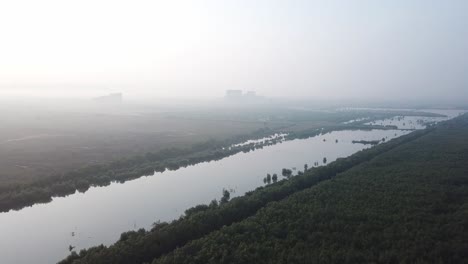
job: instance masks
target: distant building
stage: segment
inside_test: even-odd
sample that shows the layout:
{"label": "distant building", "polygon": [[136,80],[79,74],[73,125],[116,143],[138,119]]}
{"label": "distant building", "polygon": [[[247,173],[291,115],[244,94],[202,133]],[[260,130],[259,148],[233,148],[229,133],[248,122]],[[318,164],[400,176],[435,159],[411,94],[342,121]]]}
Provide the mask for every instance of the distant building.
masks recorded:
{"label": "distant building", "polygon": [[123,100],[123,94],[121,93],[112,93],[108,95],[95,98],[94,97],[94,101],[101,103],[110,103],[114,104],[117,103],[121,103]]}
{"label": "distant building", "polygon": [[232,99],[237,100],[242,98],[242,94],[243,94],[242,90],[227,90],[225,95],[226,99]]}

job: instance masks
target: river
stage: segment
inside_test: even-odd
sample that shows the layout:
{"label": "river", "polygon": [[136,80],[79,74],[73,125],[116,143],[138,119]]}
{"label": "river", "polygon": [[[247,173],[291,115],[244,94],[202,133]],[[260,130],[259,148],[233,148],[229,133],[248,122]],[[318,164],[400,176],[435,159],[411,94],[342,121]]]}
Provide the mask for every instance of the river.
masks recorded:
{"label": "river", "polygon": [[92,187],[85,193],[78,193],[65,197],[54,198],[52,202],[45,204],[39,204],[19,210],[0,214],[0,263],[7,264],[38,263],[55,263],[68,255],[70,245],[78,250],[101,244],[109,245],[118,240],[122,232],[142,228],[150,228],[155,221],[169,221],[179,217],[185,210],[197,204],[208,203],[213,199],[219,199],[224,188],[232,190],[231,196],[237,196],[263,185],[263,179],[267,173],[277,173],[280,177],[282,168],[297,168],[296,172],[304,169],[304,164],[311,166],[317,161],[321,166],[324,156],[330,163],[340,157],[346,157],[371,145],[353,144],[352,140],[380,140],[384,137],[388,140],[409,133],[407,130],[377,130],[365,131],[337,131],[309,138],[287,141],[246,153],[239,153],[218,161],[206,162],[173,171],[167,171],[123,183],[114,183],[105,187]]}

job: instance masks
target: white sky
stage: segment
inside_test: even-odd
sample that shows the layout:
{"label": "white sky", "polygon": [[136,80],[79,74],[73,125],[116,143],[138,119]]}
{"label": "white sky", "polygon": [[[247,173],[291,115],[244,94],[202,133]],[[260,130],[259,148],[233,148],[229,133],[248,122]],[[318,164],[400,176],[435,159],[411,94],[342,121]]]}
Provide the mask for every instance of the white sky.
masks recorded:
{"label": "white sky", "polygon": [[183,95],[222,96],[226,89],[256,90],[260,94],[275,96],[309,96],[326,98],[359,97],[377,98],[386,95],[392,98],[415,96],[426,98],[468,98],[468,1],[395,0],[391,1],[359,0],[288,1],[270,0],[171,0],[164,1],[70,0],[0,0],[0,94],[57,95],[97,94],[112,91],[122,91],[127,94],[138,95],[173,96]]}

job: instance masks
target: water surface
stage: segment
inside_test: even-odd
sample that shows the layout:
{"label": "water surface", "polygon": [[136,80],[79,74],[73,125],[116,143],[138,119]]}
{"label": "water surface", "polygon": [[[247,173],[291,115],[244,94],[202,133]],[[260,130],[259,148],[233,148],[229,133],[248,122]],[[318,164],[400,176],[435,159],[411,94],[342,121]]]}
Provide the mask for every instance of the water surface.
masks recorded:
{"label": "water surface", "polygon": [[177,170],[157,173],[149,177],[144,177],[121,184],[115,183],[105,187],[92,187],[85,193],[77,193],[66,197],[54,198],[51,203],[35,205],[21,210],[0,214],[0,263],[40,263],[54,263],[68,255],[68,248],[71,244],[78,250],[101,244],[109,245],[117,240],[122,232],[142,228],[149,228],[156,220],[169,221],[179,217],[188,208],[201,203],[208,203],[215,198],[219,199],[223,188],[234,190],[233,196],[241,195],[263,184],[263,179],[268,173],[281,175],[282,168],[296,168],[301,171],[306,163],[310,166],[316,162],[321,163],[325,156],[329,163],[340,157],[345,157],[371,146],[360,144],[353,144],[352,140],[378,140],[384,138],[391,139],[410,132],[399,130],[373,130],[371,131],[338,131],[306,139],[288,141],[246,153],[241,153],[216,161],[202,163]]}

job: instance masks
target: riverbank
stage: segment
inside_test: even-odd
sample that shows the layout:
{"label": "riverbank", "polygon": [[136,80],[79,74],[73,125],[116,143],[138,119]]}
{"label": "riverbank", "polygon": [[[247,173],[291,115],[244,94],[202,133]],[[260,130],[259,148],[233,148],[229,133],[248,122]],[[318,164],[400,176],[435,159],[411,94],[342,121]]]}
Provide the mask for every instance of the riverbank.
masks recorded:
{"label": "riverbank", "polygon": [[[195,239],[221,227],[241,220],[251,215],[268,203],[280,200],[295,192],[314,185],[322,181],[332,178],[338,173],[342,172],[400,145],[420,137],[428,133],[430,129],[414,132],[391,141],[357,153],[347,158],[338,159],[327,166],[314,168],[299,176],[260,188],[243,196],[235,198],[230,202],[225,204],[213,204],[206,206],[198,206],[188,214],[173,222],[158,224],[152,229],[148,231],[141,230],[128,233],[122,236],[120,241],[108,248],[103,246],[82,251],[79,256],[75,254],[63,263],[71,263],[75,259],[82,259],[92,263],[101,263],[101,261],[111,261],[108,263],[126,263],[125,260],[131,259],[138,263],[149,261],[156,257],[184,244],[190,240]],[[143,248],[152,248],[148,252]]]}
{"label": "riverbank", "polygon": [[[64,197],[77,192],[86,192],[91,186],[106,186],[114,182],[124,182],[167,170],[174,170],[203,162],[215,161],[238,153],[251,151],[275,144],[283,140],[283,139],[276,139],[256,144],[241,144],[246,141],[270,136],[276,133],[287,134],[284,139],[289,140],[312,137],[324,133],[335,131],[349,130],[396,129],[392,126],[368,125],[359,122],[348,124],[327,124],[322,127],[299,130],[295,125],[285,128],[263,128],[249,134],[241,135],[224,140],[210,140],[183,148],[170,148],[155,152],[149,152],[144,155],[140,155],[104,164],[91,165],[66,173],[53,175],[41,178],[29,184],[22,184],[0,185],[0,212],[7,212],[11,210],[18,210],[39,203],[47,203],[52,201],[53,197]],[[371,121],[380,118],[386,118],[403,114],[400,112],[380,113],[369,113],[372,117]],[[419,114],[428,117],[438,117],[442,115],[429,113],[407,112],[413,115]],[[348,114],[347,116],[354,116],[357,114]],[[333,122],[341,123],[340,119]]]}
{"label": "riverbank", "polygon": [[[392,263],[464,263],[468,256],[468,231],[466,227],[468,211],[468,140],[468,116],[464,115],[430,129],[426,134],[377,155],[373,159],[337,175],[332,179],[297,192],[281,201],[268,204],[252,216],[231,225],[225,226],[153,260],[151,264],[163,264],[176,263],[180,264],[269,263]],[[79,258],[77,263],[86,258]]]}

